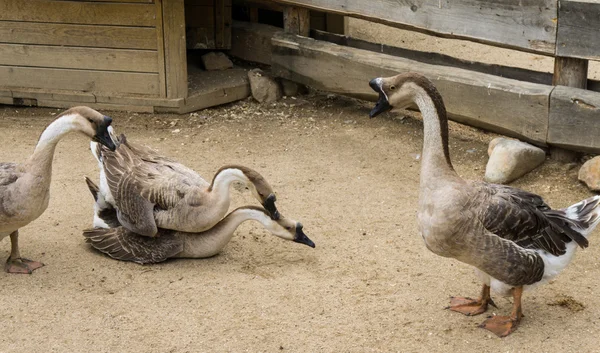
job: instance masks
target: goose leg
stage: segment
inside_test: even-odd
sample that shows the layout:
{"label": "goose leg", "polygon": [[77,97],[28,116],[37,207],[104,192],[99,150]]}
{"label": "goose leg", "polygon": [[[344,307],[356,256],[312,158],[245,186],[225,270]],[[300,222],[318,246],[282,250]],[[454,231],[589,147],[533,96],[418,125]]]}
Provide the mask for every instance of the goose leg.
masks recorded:
{"label": "goose leg", "polygon": [[521,303],[521,298],[523,290],[523,286],[513,288],[513,297],[514,301],[512,310],[510,316],[493,316],[484,321],[480,326],[492,332],[500,337],[505,337],[514,331],[517,327],[522,317],[523,317]]}
{"label": "goose leg", "polygon": [[484,313],[487,309],[488,304],[496,307],[490,295],[490,286],[484,284],[482,290],[481,295],[479,299],[474,299],[467,297],[451,297],[450,306],[446,307],[447,309],[461,313],[465,315],[470,316],[478,315]]}
{"label": "goose leg", "polygon": [[45,265],[43,263],[26,259],[21,257],[18,245],[18,230],[10,234],[11,244],[11,253],[5,264],[5,271],[9,273],[30,274],[36,269],[37,269]]}

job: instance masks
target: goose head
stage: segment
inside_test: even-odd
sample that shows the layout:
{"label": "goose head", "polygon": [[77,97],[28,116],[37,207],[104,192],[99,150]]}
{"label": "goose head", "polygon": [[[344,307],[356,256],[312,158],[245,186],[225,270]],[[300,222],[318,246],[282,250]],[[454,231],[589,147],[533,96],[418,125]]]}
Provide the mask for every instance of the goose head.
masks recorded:
{"label": "goose head", "polygon": [[280,215],[279,219],[271,222],[266,227],[272,234],[286,240],[290,240],[299,243],[315,248],[315,244],[312,240],[307,237],[303,231],[303,225],[299,222],[286,218],[282,215]]}
{"label": "goose head", "polygon": [[100,113],[95,110],[85,106],[76,106],[62,113],[61,115],[72,115],[75,128],[89,137],[94,141],[100,143],[113,151],[117,148],[110,136],[110,133],[112,120],[111,118]]}
{"label": "goose head", "polygon": [[423,86],[424,83],[429,82],[426,78],[420,75],[412,73],[405,73],[394,76],[385,78],[380,77],[372,79],[369,84],[372,89],[380,95],[375,107],[371,111],[369,115],[372,118],[384,112],[392,110],[408,108],[415,100],[416,86]]}

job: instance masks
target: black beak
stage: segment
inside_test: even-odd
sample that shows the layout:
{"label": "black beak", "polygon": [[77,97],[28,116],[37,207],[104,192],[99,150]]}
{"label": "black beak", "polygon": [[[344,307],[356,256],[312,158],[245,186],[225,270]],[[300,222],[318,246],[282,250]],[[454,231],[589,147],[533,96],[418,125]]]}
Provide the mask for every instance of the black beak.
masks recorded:
{"label": "black beak", "polygon": [[369,114],[370,118],[376,117],[378,115],[384,112],[391,110],[392,107],[390,105],[387,96],[383,91],[382,85],[383,81],[381,78],[375,78],[370,81],[369,84],[374,91],[379,93],[379,98],[377,102],[375,107],[373,108]]}
{"label": "black beak", "polygon": [[298,222],[296,226],[296,234],[295,232],[294,242],[301,243],[311,247],[311,248],[315,248],[315,243],[306,236],[302,230],[303,226],[302,224]]}
{"label": "black beak", "polygon": [[112,120],[110,117],[104,116],[103,122],[98,125],[95,136],[93,137],[93,141],[97,142],[105,146],[111,150],[115,152],[116,146],[112,140],[108,131],[108,128],[112,122]]}
{"label": "black beak", "polygon": [[276,197],[274,194],[270,194],[265,201],[263,205],[263,206],[269,213],[272,220],[279,220],[280,218],[280,214],[275,205]]}

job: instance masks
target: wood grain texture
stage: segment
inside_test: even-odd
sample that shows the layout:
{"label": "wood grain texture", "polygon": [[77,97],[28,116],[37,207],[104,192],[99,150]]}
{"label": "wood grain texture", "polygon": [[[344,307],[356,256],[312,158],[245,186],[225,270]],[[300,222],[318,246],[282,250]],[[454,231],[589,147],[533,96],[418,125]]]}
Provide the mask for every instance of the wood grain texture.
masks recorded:
{"label": "wood grain texture", "polygon": [[581,58],[587,59],[600,60],[600,2],[596,1],[574,0],[560,0],[558,19],[556,54],[558,56]]}
{"label": "wood grain texture", "polygon": [[250,95],[250,88],[247,71],[243,69],[235,68],[223,71],[205,71],[192,67],[190,69],[190,88],[189,97],[186,98],[183,106],[174,111],[181,114],[243,99]]}
{"label": "wood grain texture", "polygon": [[42,0],[33,1],[13,0],[1,0],[0,5],[0,21],[12,21],[81,24],[141,26],[154,27],[156,18],[153,4],[112,3],[79,1],[64,1]]}
{"label": "wood grain texture", "polygon": [[142,27],[100,26],[42,23],[41,23],[0,21],[0,42],[8,43],[77,46],[87,47],[141,49],[157,49],[156,28]]}
{"label": "wood grain texture", "polygon": [[165,58],[166,92],[168,98],[187,98],[188,88],[186,45],[185,31],[184,0],[162,0],[162,11],[163,25]]}
{"label": "wood grain texture", "polygon": [[552,84],[555,85],[560,85],[584,89],[587,88],[588,72],[588,60],[575,58],[559,57],[555,57],[554,74]]}
{"label": "wood grain texture", "polygon": [[162,98],[166,98],[166,70],[165,63],[166,61],[165,56],[163,24],[162,13],[162,0],[156,0],[156,4],[155,8],[157,21],[156,22],[156,31],[155,35],[157,46],[157,54],[158,76],[160,96]]}
{"label": "wood grain texture", "polygon": [[126,93],[154,95],[159,95],[158,80],[158,74],[83,70],[40,68],[8,66],[0,66],[0,87],[18,88],[16,87],[46,89],[62,89],[89,92]]}
{"label": "wood grain texture", "polygon": [[451,119],[523,139],[541,145],[545,144],[547,134],[549,95],[553,87],[509,79],[462,69],[426,64],[393,56],[365,51],[278,32],[273,38],[273,72],[279,76],[323,90],[376,101],[377,96],[368,85],[370,79],[381,76],[390,76],[398,73],[412,71],[421,73],[430,78],[438,88],[444,98]]}
{"label": "wood grain texture", "polygon": [[8,65],[42,67],[120,71],[143,72],[158,72],[157,51],[117,49],[83,48],[79,47],[48,46],[16,44],[0,44],[0,65]]}
{"label": "wood grain texture", "polygon": [[315,10],[335,13],[348,16],[366,19],[373,22],[383,23],[392,26],[420,31],[444,37],[461,38],[503,47],[516,48],[527,51],[551,55],[555,53],[556,34],[557,0],[441,0],[437,1],[423,0],[273,0],[279,3],[305,7]]}
{"label": "wood grain texture", "polygon": [[557,86],[552,92],[550,101],[548,143],[560,147],[573,150],[594,153],[600,153],[600,93],[576,88],[561,86]]}
{"label": "wood grain texture", "polygon": [[308,9],[296,7],[289,6],[284,8],[283,14],[284,26],[284,30],[288,33],[295,34],[303,36],[308,37],[310,32],[310,13]]}
{"label": "wood grain texture", "polygon": [[282,32],[281,28],[276,27],[263,24],[233,21],[232,33],[233,39],[230,54],[241,59],[248,61],[271,65],[271,61],[272,47],[271,40],[275,33]]}

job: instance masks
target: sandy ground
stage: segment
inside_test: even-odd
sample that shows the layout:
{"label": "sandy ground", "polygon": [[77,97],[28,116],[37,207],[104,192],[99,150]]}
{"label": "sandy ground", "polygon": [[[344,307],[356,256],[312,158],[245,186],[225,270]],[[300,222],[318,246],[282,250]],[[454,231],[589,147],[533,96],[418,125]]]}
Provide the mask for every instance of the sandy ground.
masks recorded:
{"label": "sandy ground", "polygon": [[[278,194],[278,206],[283,214],[303,222],[307,234],[318,246],[314,249],[271,236],[254,222],[244,223],[220,256],[198,260],[177,260],[151,266],[115,261],[86,246],[80,232],[92,223],[92,200],[82,176],[99,177],[85,137],[71,134],[60,143],[55,156],[51,203],[44,215],[21,230],[21,254],[48,264],[31,275],[9,275],[1,272],[0,315],[3,319],[0,352],[431,352],[534,351],[595,352],[600,334],[599,261],[599,234],[592,237],[591,246],[577,255],[574,262],[554,282],[524,294],[524,321],[514,334],[502,340],[477,327],[486,316],[468,317],[444,310],[450,295],[477,295],[480,288],[471,268],[456,261],[436,256],[426,249],[417,231],[416,208],[423,123],[418,119],[387,115],[369,121],[367,114],[371,104],[331,95],[313,95],[262,106],[249,100],[184,116],[111,112],[116,130],[176,158],[209,179],[222,164],[239,163],[255,168],[268,179]],[[1,106],[0,113],[0,161],[22,161],[30,154],[41,131],[59,110]],[[513,185],[542,194],[551,205],[563,208],[592,194],[576,180],[577,168],[549,161]],[[450,148],[456,170],[465,178],[482,179],[485,170],[487,144],[495,135],[451,123]],[[248,194],[233,190],[234,206],[257,203]],[[507,313],[512,305],[508,299],[495,298],[499,308],[489,312]],[[7,258],[10,247],[9,238],[1,243],[0,257]]]}

